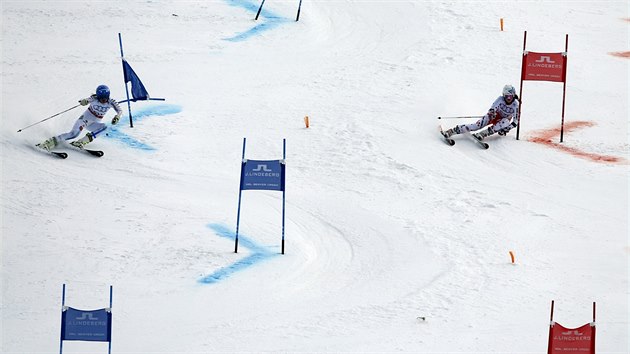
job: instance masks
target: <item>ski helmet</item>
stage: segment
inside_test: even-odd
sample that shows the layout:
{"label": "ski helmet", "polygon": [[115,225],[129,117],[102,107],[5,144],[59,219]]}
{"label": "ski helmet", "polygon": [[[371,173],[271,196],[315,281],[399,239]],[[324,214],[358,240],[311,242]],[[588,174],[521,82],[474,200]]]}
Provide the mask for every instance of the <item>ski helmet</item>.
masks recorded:
{"label": "ski helmet", "polygon": [[110,89],[105,85],[99,85],[96,89],[96,98],[100,100],[103,99],[109,99],[110,95]]}
{"label": "ski helmet", "polygon": [[516,92],[514,87],[511,85],[506,85],[503,87],[502,94],[504,98],[509,95],[510,95],[513,97],[517,96],[516,95]]}

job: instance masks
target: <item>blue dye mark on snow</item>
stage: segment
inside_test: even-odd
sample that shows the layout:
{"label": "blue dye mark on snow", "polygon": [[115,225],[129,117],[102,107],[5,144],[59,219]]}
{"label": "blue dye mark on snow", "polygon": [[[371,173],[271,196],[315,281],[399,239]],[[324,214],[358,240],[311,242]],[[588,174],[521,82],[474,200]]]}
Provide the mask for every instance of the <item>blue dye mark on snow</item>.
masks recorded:
{"label": "blue dye mark on snow", "polygon": [[[199,280],[200,283],[207,284],[216,283],[230,276],[235,273],[243,270],[277,255],[277,253],[272,253],[266,248],[257,244],[250,239],[239,234],[239,247],[246,247],[253,253],[248,256],[228,266],[217,270],[211,274],[206,276]],[[235,232],[230,231],[227,227],[219,224],[209,224],[208,228],[212,229],[215,233],[221,237],[227,238],[234,240],[235,236]]]}
{"label": "blue dye mark on snow", "polygon": [[[106,132],[106,136],[119,141],[130,147],[147,151],[154,151],[155,148],[132,137],[122,132],[121,130],[130,128],[125,123],[129,120],[128,116],[123,116],[117,126],[111,126]],[[166,104],[162,104],[153,106],[146,107],[136,110],[132,110],[132,114],[134,125],[148,117],[169,115],[181,112],[182,107],[178,105]]]}
{"label": "blue dye mark on snow", "polygon": [[[279,26],[286,23],[292,22],[292,20],[280,16],[270,11],[267,11],[263,6],[259,19],[262,17],[265,21],[244,32],[240,33],[228,38],[224,38],[224,40],[234,42],[243,41],[267,31],[274,29]],[[226,0],[227,3],[232,6],[241,7],[254,14],[258,12],[259,5],[245,0]]]}
{"label": "blue dye mark on snow", "polygon": [[271,30],[277,27],[282,24],[288,22],[285,20],[279,20],[275,21],[269,21],[256,26],[245,32],[241,33],[229,38],[226,38],[223,40],[235,42],[247,40],[251,37],[258,35],[265,31]]}

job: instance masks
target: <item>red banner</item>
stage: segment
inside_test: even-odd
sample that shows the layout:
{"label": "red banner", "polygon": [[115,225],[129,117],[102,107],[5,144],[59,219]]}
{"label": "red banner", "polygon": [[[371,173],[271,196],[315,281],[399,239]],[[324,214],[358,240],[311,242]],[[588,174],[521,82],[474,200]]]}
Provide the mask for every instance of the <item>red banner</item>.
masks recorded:
{"label": "red banner", "polygon": [[595,327],[591,326],[591,324],[586,324],[578,328],[572,329],[566,328],[556,323],[551,326],[549,348],[548,354],[566,354],[571,353],[578,354],[595,354],[594,346],[595,340]]}
{"label": "red banner", "polygon": [[562,53],[547,53],[525,52],[524,57],[524,65],[522,69],[522,80],[541,81],[564,82],[566,74],[566,55]]}

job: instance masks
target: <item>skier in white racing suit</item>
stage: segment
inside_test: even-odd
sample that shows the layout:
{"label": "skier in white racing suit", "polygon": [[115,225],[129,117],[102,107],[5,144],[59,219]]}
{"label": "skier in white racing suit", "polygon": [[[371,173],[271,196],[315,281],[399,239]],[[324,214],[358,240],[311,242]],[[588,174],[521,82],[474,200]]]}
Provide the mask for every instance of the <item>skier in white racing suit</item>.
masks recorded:
{"label": "skier in white racing suit", "polygon": [[108,126],[101,121],[110,108],[114,108],[116,113],[111,122],[112,125],[118,124],[122,111],[119,105],[115,100],[110,98],[110,89],[105,85],[99,85],[96,90],[96,93],[87,98],[79,100],[79,103],[84,106],[88,106],[85,112],[79,117],[70,131],[50,138],[36,146],[49,151],[56,146],[63,140],[70,140],[76,138],[84,129],[89,132],[82,138],[72,142],[70,144],[78,148],[82,148],[93,140],[100,134],[106,130]]}
{"label": "skier in white racing suit", "polygon": [[519,117],[519,102],[514,87],[510,85],[505,85],[502,92],[502,96],[499,96],[494,102],[486,115],[485,115],[475,123],[458,125],[443,132],[443,134],[447,139],[454,135],[468,132],[477,131],[487,126],[490,127],[472,135],[479,141],[495,133],[504,136],[512,129],[518,125]]}

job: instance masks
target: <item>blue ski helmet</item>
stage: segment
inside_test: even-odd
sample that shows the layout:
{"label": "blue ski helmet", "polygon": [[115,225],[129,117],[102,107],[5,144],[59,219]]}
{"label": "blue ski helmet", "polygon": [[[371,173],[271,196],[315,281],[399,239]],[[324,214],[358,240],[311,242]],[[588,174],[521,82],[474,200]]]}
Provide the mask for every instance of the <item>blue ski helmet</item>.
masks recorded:
{"label": "blue ski helmet", "polygon": [[96,98],[100,100],[103,99],[109,99],[110,95],[110,89],[105,85],[99,85],[96,89]]}

